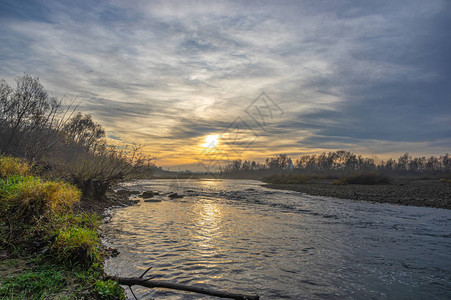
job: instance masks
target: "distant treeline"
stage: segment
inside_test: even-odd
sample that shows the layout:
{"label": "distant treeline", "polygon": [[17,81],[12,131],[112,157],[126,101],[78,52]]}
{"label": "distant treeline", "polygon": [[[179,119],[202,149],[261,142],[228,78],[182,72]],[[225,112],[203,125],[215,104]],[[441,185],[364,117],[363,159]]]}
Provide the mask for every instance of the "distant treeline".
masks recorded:
{"label": "distant treeline", "polygon": [[139,147],[120,148],[109,145],[105,138],[105,132],[100,124],[94,122],[90,115],[85,115],[76,112],[76,107],[73,103],[65,104],[63,100],[50,96],[38,79],[29,75],[24,75],[16,78],[16,86],[12,87],[5,80],[0,80],[0,154],[17,157],[29,162],[39,175],[54,178],[60,178],[75,184],[81,189],[85,198],[97,199],[102,197],[111,184],[134,172],[151,172],[153,167],[151,160],[140,154]]}
{"label": "distant treeline", "polygon": [[302,174],[341,175],[359,172],[378,172],[393,175],[437,175],[447,173],[451,173],[451,158],[449,154],[437,156],[423,157],[417,157],[413,158],[409,153],[405,153],[396,160],[392,159],[378,162],[371,158],[366,158],[346,150],[340,150],[331,152],[311,155],[306,154],[294,159],[285,154],[281,154],[266,158],[264,163],[239,159],[233,161],[221,169],[221,176],[226,177],[239,177],[258,178],[275,174],[285,174],[289,173]]}

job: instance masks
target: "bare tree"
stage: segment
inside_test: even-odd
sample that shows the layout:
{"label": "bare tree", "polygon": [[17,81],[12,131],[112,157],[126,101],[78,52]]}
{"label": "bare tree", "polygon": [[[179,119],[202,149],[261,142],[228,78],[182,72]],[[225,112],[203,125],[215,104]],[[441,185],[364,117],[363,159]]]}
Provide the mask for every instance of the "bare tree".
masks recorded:
{"label": "bare tree", "polygon": [[88,150],[93,150],[97,145],[101,144],[101,139],[105,137],[105,132],[100,124],[93,122],[91,115],[82,115],[81,113],[77,113],[74,117],[69,120],[63,127],[63,131],[67,142],[75,143],[84,148]]}
{"label": "bare tree", "polygon": [[71,104],[65,110],[61,99],[49,96],[37,77],[33,77],[29,75],[24,75],[16,78],[16,89],[12,89],[3,79],[0,83],[0,149],[2,153],[15,155],[25,157],[29,159],[39,159],[57,142],[59,130],[64,122],[66,113],[70,110]]}

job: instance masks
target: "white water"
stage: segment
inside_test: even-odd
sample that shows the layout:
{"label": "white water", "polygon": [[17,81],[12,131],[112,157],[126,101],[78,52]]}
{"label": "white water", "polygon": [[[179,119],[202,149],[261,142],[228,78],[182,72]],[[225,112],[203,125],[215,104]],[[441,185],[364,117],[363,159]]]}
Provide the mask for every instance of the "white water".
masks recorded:
{"label": "white water", "polygon": [[[192,180],[186,181],[154,180],[123,184],[131,190],[175,191],[187,195],[182,199],[169,200],[165,195],[157,196],[162,202],[148,203],[116,210],[112,221],[105,225],[105,243],[120,250],[120,256],[106,261],[106,273],[124,276],[136,276],[149,267],[153,267],[151,273],[161,279],[246,293],[257,293],[264,299],[451,299],[451,210],[377,204],[304,195],[297,192],[274,190],[261,187],[259,181],[243,180]],[[133,291],[143,299],[215,299],[195,294],[164,290],[152,290],[136,287]]]}

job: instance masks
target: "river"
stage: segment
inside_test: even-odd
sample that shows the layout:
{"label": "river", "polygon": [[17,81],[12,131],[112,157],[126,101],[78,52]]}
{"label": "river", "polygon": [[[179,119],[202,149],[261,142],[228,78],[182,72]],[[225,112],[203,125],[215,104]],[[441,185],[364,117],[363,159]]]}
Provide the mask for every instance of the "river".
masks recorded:
{"label": "river", "polygon": [[[184,198],[171,200],[165,195],[155,196],[162,202],[152,202],[114,210],[112,220],[104,226],[104,243],[120,250],[120,256],[106,260],[105,270],[109,275],[136,276],[152,265],[151,273],[158,279],[260,295],[262,299],[451,299],[451,210],[362,202],[306,195],[297,192],[266,189],[258,180],[149,180],[125,183],[124,188],[141,191],[150,190],[166,193],[172,191],[184,194]],[[140,299],[216,299],[211,297],[175,291],[135,287],[134,291]]]}

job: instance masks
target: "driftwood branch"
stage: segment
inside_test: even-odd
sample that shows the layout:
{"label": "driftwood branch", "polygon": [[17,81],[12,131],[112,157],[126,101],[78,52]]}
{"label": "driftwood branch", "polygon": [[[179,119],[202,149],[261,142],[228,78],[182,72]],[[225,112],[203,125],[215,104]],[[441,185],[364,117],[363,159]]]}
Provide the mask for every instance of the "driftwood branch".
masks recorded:
{"label": "driftwood branch", "polygon": [[217,297],[224,298],[243,300],[255,300],[259,299],[259,295],[248,295],[223,291],[216,290],[207,288],[192,286],[165,281],[155,280],[150,280],[153,278],[143,278],[144,274],[146,274],[149,269],[148,269],[139,277],[127,277],[109,276],[108,278],[117,282],[122,285],[129,286],[138,285],[150,288],[161,288],[172,289],[191,292],[203,294]]}

